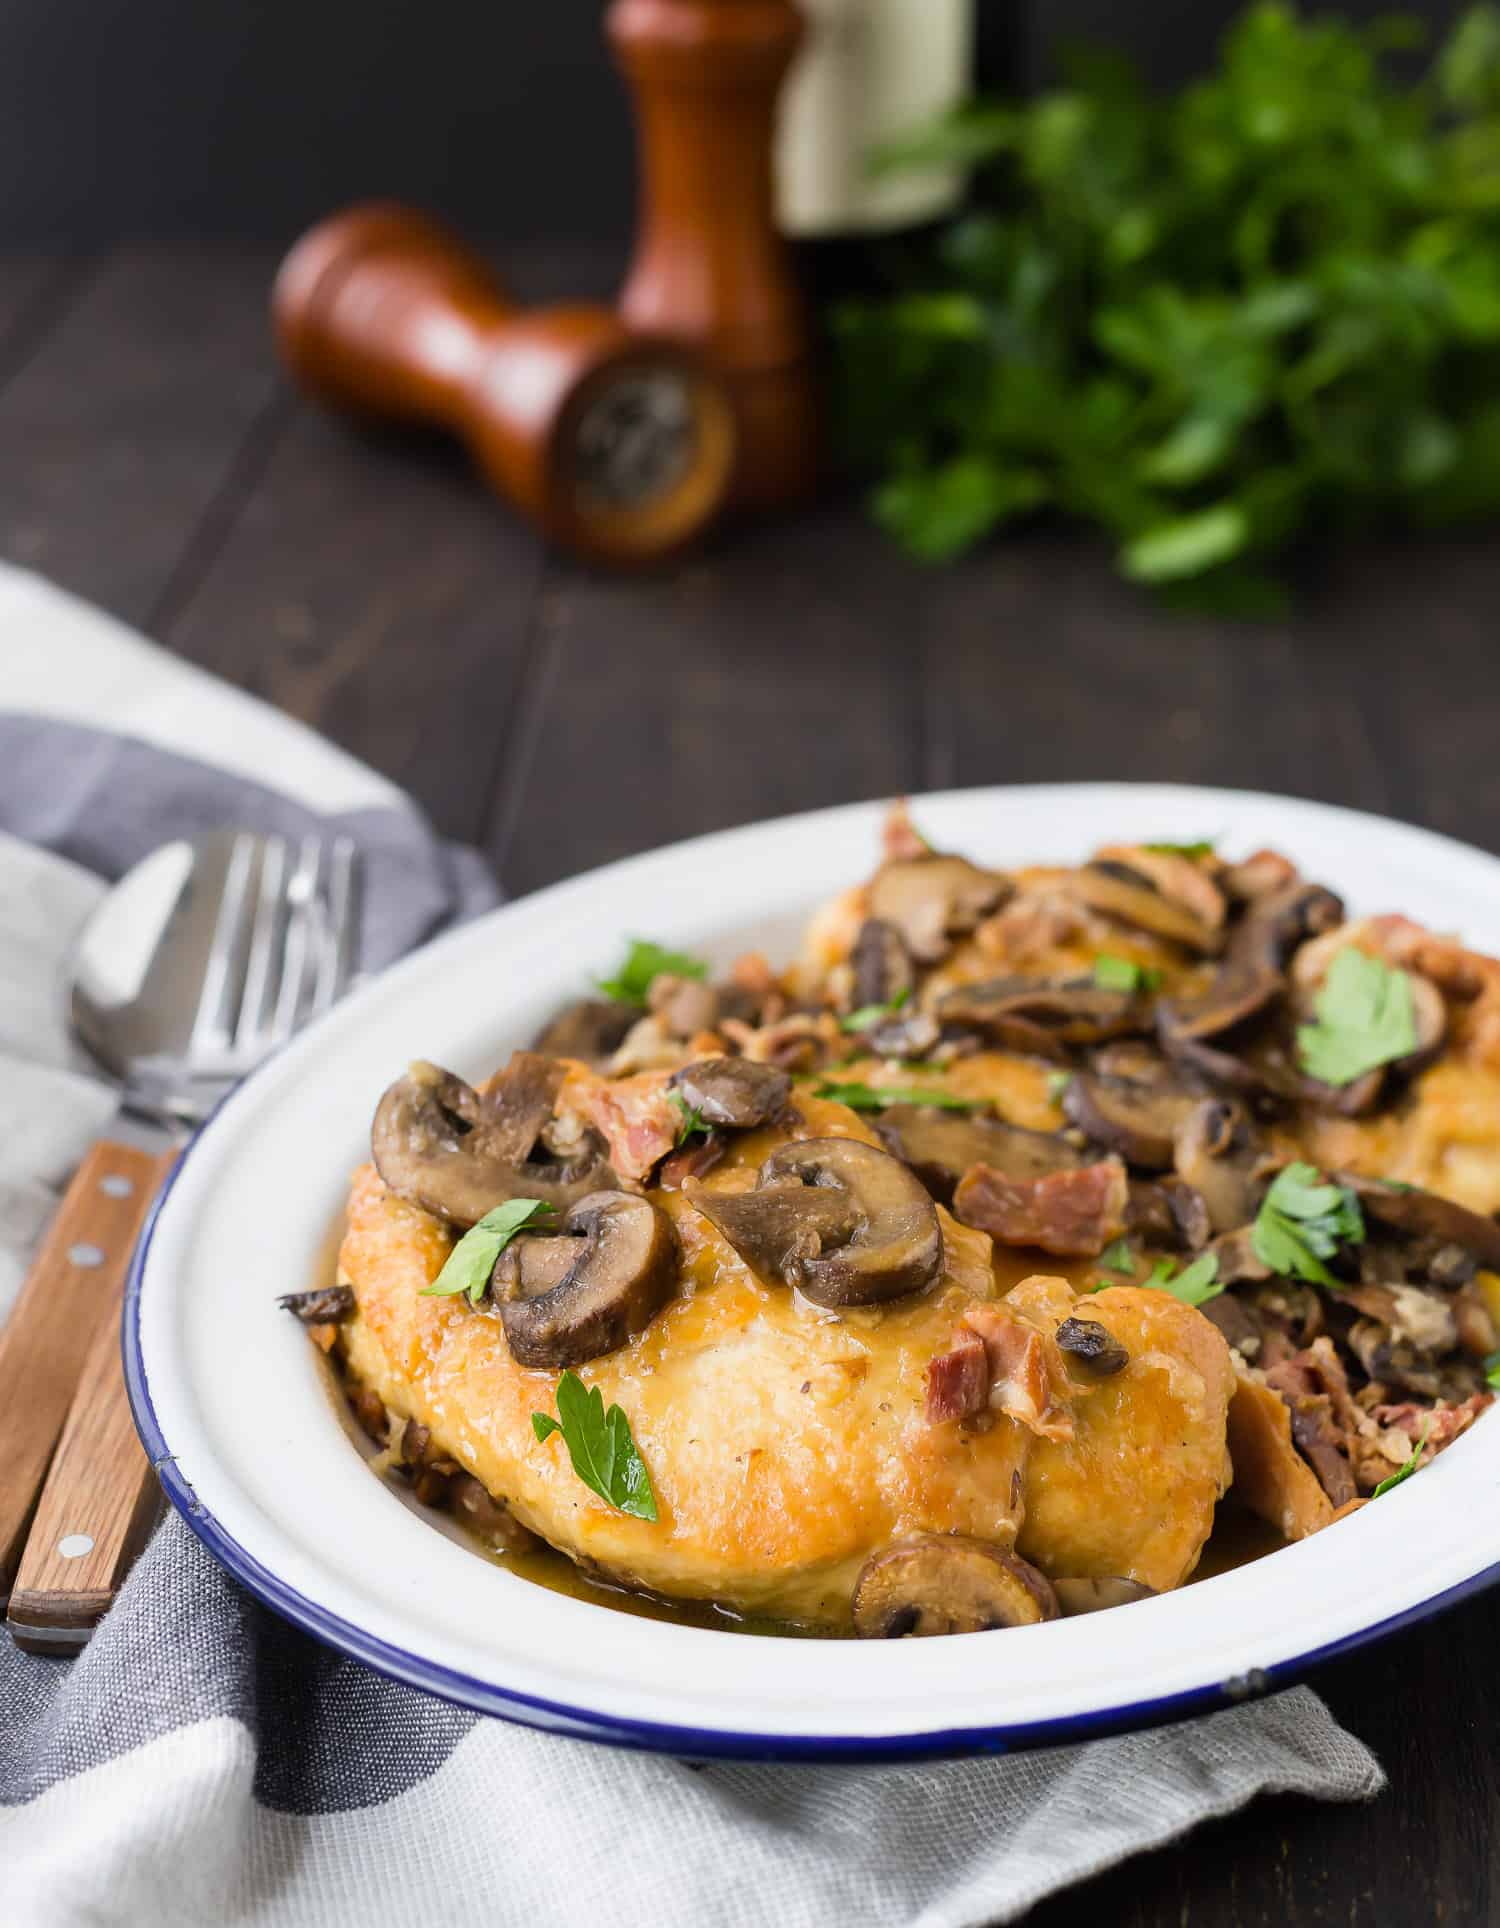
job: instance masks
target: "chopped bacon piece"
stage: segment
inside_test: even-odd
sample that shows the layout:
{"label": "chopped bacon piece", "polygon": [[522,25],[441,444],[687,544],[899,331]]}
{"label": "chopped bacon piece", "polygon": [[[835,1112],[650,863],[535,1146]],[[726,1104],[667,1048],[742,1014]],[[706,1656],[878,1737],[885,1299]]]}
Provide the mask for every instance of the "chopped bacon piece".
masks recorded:
{"label": "chopped bacon piece", "polygon": [[931,847],[912,822],[906,797],[896,798],[888,809],[882,831],[882,855],[886,862],[908,860],[930,854]]}
{"label": "chopped bacon piece", "polygon": [[1112,1158],[1087,1166],[1027,1179],[1012,1178],[984,1163],[975,1164],[965,1174],[956,1189],[954,1211],[959,1220],[988,1232],[1000,1244],[1037,1247],[1059,1256],[1096,1256],[1123,1231],[1128,1201],[1128,1183],[1124,1163]]}
{"label": "chopped bacon piece", "polygon": [[1494,1393],[1474,1393],[1460,1403],[1426,1408],[1414,1402],[1380,1405],[1371,1409],[1370,1417],[1382,1428],[1394,1428],[1406,1435],[1414,1448],[1430,1421],[1423,1463],[1463,1433],[1494,1400]]}
{"label": "chopped bacon piece", "polygon": [[963,1323],[983,1340],[990,1377],[988,1401],[990,1409],[1008,1415],[1044,1438],[1069,1441],[1073,1436],[1073,1424],[1060,1388],[1064,1382],[1041,1333],[999,1302],[980,1303],[968,1308]]}
{"label": "chopped bacon piece", "polygon": [[561,1109],[572,1108],[604,1136],[613,1168],[622,1179],[641,1180],[664,1155],[673,1150],[683,1119],[680,1110],[669,1101],[667,1070],[647,1071],[632,1077],[608,1080],[582,1070],[574,1070],[565,1089]]}
{"label": "chopped bacon piece", "polygon": [[952,1349],[930,1360],[927,1370],[926,1417],[930,1424],[973,1417],[987,1409],[990,1390],[990,1368],[987,1347],[978,1333],[968,1327],[960,1327]]}

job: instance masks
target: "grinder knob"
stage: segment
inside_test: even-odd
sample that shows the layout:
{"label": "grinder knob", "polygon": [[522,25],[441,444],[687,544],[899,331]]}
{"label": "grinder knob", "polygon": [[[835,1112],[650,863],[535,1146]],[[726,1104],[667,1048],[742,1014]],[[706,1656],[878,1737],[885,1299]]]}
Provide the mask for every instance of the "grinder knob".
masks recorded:
{"label": "grinder knob", "polygon": [[717,515],[733,486],[737,440],[734,408],[720,379],[683,343],[636,332],[601,305],[518,309],[486,266],[441,225],[397,204],[369,204],[329,218],[304,235],[282,263],[273,292],[273,318],[282,353],[308,392],[366,416],[440,423],[464,438],[491,484],[557,541],[593,561],[617,565],[649,562],[688,543]]}

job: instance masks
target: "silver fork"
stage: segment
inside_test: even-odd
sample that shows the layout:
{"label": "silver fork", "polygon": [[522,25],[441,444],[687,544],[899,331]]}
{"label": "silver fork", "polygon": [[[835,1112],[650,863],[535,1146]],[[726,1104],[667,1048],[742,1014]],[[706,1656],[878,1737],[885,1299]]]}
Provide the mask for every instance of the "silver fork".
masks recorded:
{"label": "silver fork", "polygon": [[54,1652],[82,1646],[112,1600],[155,1512],[155,1479],[134,1437],[120,1364],[117,1307],[134,1242],[186,1127],[201,1121],[230,1087],[341,997],[354,975],[360,902],[359,856],[348,837],[294,839],[225,832],[167,846],[139,865],[109,893],[77,941],[72,968],[71,1011],[83,1041],[121,1079],[122,1124],[84,1158],[0,1338],[0,1600],[18,1645]]}
{"label": "silver fork", "polygon": [[[124,1037],[109,1055],[125,1076],[125,1104],[134,1113],[186,1123],[199,1123],[227,1089],[343,996],[353,975],[361,877],[357,851],[349,837],[292,839],[237,833],[202,851],[198,884],[199,896],[218,895],[211,928],[201,906],[195,928],[201,953],[201,987],[186,1038],[166,1037],[152,1051],[134,1051]],[[110,1019],[97,1011],[81,1028],[91,1039]]]}

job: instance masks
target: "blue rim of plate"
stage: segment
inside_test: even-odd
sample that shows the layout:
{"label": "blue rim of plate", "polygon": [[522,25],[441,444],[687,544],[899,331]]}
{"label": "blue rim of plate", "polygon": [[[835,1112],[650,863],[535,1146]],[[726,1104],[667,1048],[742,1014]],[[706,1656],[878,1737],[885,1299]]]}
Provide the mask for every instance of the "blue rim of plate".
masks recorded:
{"label": "blue rim of plate", "polygon": [[188,1143],[158,1194],[142,1230],[128,1273],[122,1317],[122,1348],[127,1392],[136,1428],[167,1497],[205,1548],[248,1592],[289,1622],[387,1677],[473,1711],[572,1738],[686,1758],[870,1764],[1015,1752],[1069,1744],[1223,1710],[1292,1685],[1312,1668],[1446,1610],[1500,1580],[1500,1562],[1384,1621],[1249,1675],[1151,1700],[1121,1704],[1050,1720],[1007,1726],[934,1730],[890,1736],[766,1735],[626,1719],[512,1690],[413,1654],[332,1613],[287,1584],[245,1549],[201,1502],[182,1473],[156,1417],[141,1349],[140,1308],[145,1264],[160,1213],[197,1141],[237,1093],[229,1093]]}

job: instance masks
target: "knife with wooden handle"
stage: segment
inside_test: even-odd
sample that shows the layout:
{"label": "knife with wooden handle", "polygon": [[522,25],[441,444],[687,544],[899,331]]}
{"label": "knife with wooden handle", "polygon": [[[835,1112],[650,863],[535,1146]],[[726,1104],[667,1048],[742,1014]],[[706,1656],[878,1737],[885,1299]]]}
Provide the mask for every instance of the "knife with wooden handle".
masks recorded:
{"label": "knife with wooden handle", "polygon": [[[35,1615],[35,1593],[58,1562],[69,1575],[88,1574],[91,1589],[116,1582],[133,1553],[129,1533],[93,1534],[102,1517],[98,1499],[106,1485],[114,1502],[129,1488],[133,1516],[148,1510],[156,1484],[129,1419],[120,1360],[119,1324],[124,1282],[141,1227],[175,1155],[106,1140],[90,1148],[67,1191],[0,1339],[0,1384],[8,1389],[0,1408],[0,1592],[17,1627]],[[90,1453],[86,1470],[81,1449],[91,1433],[110,1436],[108,1455]],[[43,1535],[55,1520],[58,1529],[48,1544]]]}

